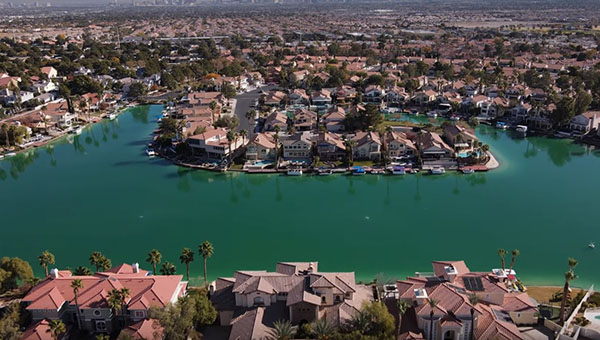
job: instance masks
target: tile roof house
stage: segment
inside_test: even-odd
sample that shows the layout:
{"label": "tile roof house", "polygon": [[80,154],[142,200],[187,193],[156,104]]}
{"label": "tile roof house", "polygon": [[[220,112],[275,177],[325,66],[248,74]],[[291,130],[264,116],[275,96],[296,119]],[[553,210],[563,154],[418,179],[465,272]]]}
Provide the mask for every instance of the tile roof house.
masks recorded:
{"label": "tile roof house", "polygon": [[589,111],[573,117],[569,123],[569,130],[574,131],[581,133],[586,133],[593,129],[598,129],[600,122],[600,111]]}
{"label": "tile roof house", "polygon": [[451,147],[447,145],[437,133],[431,132],[424,132],[417,135],[416,138],[416,143],[419,150],[423,159],[437,159],[448,158],[452,157],[454,151]]}
{"label": "tile roof house", "polygon": [[112,312],[108,304],[109,292],[115,289],[129,288],[130,294],[125,306],[128,322],[137,322],[145,319],[149,308],[153,306],[163,307],[174,302],[186,293],[187,282],[182,280],[182,275],[162,276],[150,276],[147,271],[140,269],[138,264],[131,265],[123,264],[104,272],[99,272],[91,276],[73,276],[70,271],[60,271],[53,269],[50,275],[31,290],[23,299],[26,308],[31,314],[34,322],[45,319],[54,320],[60,319],[69,324],[77,324],[77,314],[71,282],[75,279],[81,279],[83,286],[78,297],[82,328],[87,331],[99,333],[110,333],[113,328],[113,321]]}
{"label": "tile roof house", "polygon": [[[44,319],[34,324],[25,330],[21,336],[20,340],[55,340],[51,334],[48,320]],[[60,334],[58,338],[60,340],[64,339],[64,334]]]}
{"label": "tile roof house", "polygon": [[372,300],[372,288],[356,284],[353,272],[328,273],[318,272],[318,262],[281,262],[277,264],[275,272],[259,271],[236,271],[233,278],[220,278],[211,285],[211,300],[218,312],[221,326],[231,327],[229,340],[263,340],[275,321],[280,320],[289,320],[294,324],[324,319],[335,325],[340,325],[357,313],[363,302]]}
{"label": "tile roof house", "polygon": [[[531,325],[537,322],[537,307],[528,295],[514,288],[513,281],[508,280],[506,275],[497,274],[503,270],[494,270],[490,272],[471,272],[463,261],[435,261],[433,264],[434,274],[425,276],[420,275],[397,281],[398,299],[409,303],[414,310],[413,321],[427,340],[451,340],[468,339],[474,330],[474,337],[479,340],[504,339],[523,339],[516,325]],[[433,309],[433,326],[430,330],[432,308],[428,302],[429,298],[438,302]],[[468,297],[474,294],[479,297],[480,303],[473,305]],[[403,334],[409,331],[401,329],[402,337],[407,338],[412,336]],[[473,309],[474,325],[471,324],[471,313]]]}
{"label": "tile roof house", "polygon": [[275,160],[275,141],[273,137],[273,133],[268,132],[266,133],[259,133],[255,135],[251,141],[247,144],[246,157],[249,160]]}
{"label": "tile roof house", "polygon": [[343,160],[346,154],[346,148],[343,140],[341,136],[337,134],[329,132],[320,132],[316,138],[316,146],[318,155],[321,160],[332,161],[336,161]]}
{"label": "tile roof house", "polygon": [[231,143],[231,145],[227,137],[228,130],[224,128],[218,128],[208,127],[204,133],[190,136],[187,139],[188,145],[193,149],[195,153],[197,152],[211,159],[222,160],[228,157],[238,149],[242,147],[245,139],[237,135]]}
{"label": "tile roof house", "polygon": [[360,131],[352,138],[356,144],[353,151],[355,159],[361,159],[378,160],[381,155],[381,149],[382,143],[378,133],[372,131],[366,132]]}
{"label": "tile roof house", "polygon": [[163,329],[157,320],[145,319],[134,324],[129,326],[121,331],[121,334],[127,334],[132,338],[136,340],[163,340]]}

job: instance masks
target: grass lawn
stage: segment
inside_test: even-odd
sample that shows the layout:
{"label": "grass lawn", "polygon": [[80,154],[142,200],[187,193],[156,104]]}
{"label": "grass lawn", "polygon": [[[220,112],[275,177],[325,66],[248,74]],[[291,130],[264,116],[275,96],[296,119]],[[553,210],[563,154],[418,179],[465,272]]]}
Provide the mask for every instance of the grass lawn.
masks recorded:
{"label": "grass lawn", "polygon": [[371,167],[375,166],[375,162],[369,160],[367,161],[355,161],[353,162],[353,166],[356,166]]}
{"label": "grass lawn", "polygon": [[[558,286],[527,286],[527,291],[528,295],[534,299],[539,303],[548,303],[553,294],[559,291],[562,291],[563,288]],[[571,297],[575,296],[583,289],[576,288],[572,288]]]}

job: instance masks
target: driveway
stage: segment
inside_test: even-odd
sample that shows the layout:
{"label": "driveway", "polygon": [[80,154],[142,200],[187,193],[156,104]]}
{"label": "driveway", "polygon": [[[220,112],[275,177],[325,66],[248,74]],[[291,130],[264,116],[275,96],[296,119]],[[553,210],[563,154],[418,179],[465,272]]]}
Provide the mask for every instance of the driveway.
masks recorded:
{"label": "driveway", "polygon": [[243,129],[249,132],[254,130],[255,126],[253,121],[251,126],[246,117],[246,113],[251,109],[253,109],[252,105],[261,95],[262,91],[267,92],[277,88],[277,86],[263,86],[263,87],[244,93],[238,95],[234,98],[236,99],[235,114],[239,119],[240,123],[238,127],[238,131]]}
{"label": "driveway", "polygon": [[553,340],[555,336],[553,331],[543,326],[533,326],[531,327],[518,327],[524,340]]}

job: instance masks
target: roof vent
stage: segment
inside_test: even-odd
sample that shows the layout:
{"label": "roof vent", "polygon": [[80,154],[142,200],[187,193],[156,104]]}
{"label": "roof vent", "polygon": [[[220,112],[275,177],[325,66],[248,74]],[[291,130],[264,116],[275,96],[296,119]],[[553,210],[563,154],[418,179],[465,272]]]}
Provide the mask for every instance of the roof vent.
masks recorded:
{"label": "roof vent", "polygon": [[139,273],[140,269],[139,267],[139,263],[135,262],[137,263],[133,263],[132,266],[134,274],[135,273]]}

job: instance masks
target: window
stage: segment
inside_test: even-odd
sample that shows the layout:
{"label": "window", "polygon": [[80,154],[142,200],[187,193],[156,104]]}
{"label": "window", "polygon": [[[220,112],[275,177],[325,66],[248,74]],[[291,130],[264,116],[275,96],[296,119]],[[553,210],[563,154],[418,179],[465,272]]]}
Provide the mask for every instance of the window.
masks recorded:
{"label": "window", "polygon": [[94,309],[93,311],[93,315],[95,316],[99,316],[101,315],[101,311],[98,309]]}
{"label": "window", "polygon": [[145,312],[143,311],[135,311],[134,314],[135,318],[144,318],[145,316]]}
{"label": "window", "polygon": [[326,296],[322,296],[321,299],[321,301],[323,304],[326,303]]}
{"label": "window", "polygon": [[263,305],[264,303],[264,301],[262,297],[258,296],[254,298],[254,305]]}
{"label": "window", "polygon": [[99,321],[96,321],[96,330],[99,331],[105,331],[106,329],[106,322],[101,320],[97,320]]}

